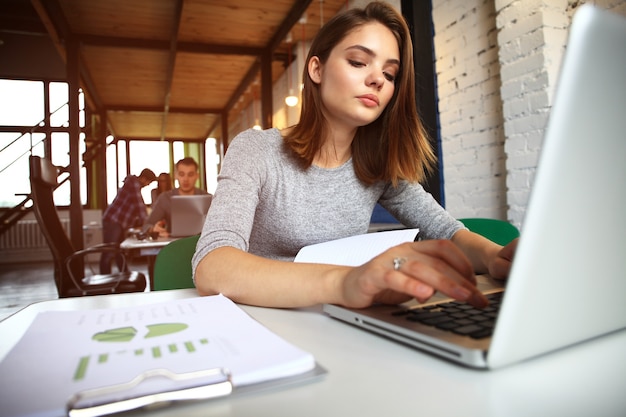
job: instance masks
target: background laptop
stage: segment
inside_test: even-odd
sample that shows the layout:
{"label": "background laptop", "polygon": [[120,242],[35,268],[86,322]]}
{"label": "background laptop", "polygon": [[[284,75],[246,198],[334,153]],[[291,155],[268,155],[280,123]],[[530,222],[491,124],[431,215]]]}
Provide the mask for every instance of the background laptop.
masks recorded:
{"label": "background laptop", "polygon": [[191,195],[187,196],[177,195],[171,197],[171,237],[185,237],[199,234],[202,230],[206,216],[212,200],[212,196],[208,194],[204,195]]}
{"label": "background laptop", "polygon": [[462,364],[479,368],[497,368],[621,329],[626,328],[626,83],[626,18],[583,4],[574,18],[540,157],[539,164],[516,255],[492,336],[483,339],[466,336],[407,319],[407,314],[397,306],[379,306],[358,310],[353,310],[326,304],[323,309],[333,317]]}

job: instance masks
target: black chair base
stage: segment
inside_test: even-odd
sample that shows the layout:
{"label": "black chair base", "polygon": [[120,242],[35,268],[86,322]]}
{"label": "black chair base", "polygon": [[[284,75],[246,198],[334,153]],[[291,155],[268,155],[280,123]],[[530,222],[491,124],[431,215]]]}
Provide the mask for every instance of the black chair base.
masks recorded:
{"label": "black chair base", "polygon": [[124,293],[137,292],[139,288],[146,289],[147,281],[143,273],[133,271],[131,272],[126,272],[110,275],[95,275],[82,279],[80,283],[81,287],[77,287],[73,282],[67,282],[63,289],[62,294],[59,294],[61,298],[94,295],[102,295],[116,293]]}

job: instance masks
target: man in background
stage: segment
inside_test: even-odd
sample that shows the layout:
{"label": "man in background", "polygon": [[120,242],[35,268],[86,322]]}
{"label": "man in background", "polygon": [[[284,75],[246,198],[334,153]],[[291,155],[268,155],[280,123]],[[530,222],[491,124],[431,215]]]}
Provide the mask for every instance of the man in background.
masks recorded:
{"label": "man in background", "polygon": [[160,194],[153,206],[150,215],[144,224],[143,231],[159,232],[159,235],[166,237],[170,235],[171,231],[171,222],[172,204],[171,202],[172,196],[183,195],[204,195],[209,194],[204,190],[196,187],[196,182],[199,177],[199,168],[197,163],[192,157],[185,157],[177,162],[175,166],[175,178],[178,184],[178,187]]}
{"label": "man in background", "polygon": [[[141,193],[141,189],[156,180],[156,175],[152,170],[145,168],[139,176],[130,175],[125,178],[123,187],[119,191],[112,203],[106,209],[103,215],[102,221],[103,243],[121,243],[125,238],[127,229],[139,226],[144,223],[148,216],[147,209]],[[111,263],[115,255],[111,253],[104,252],[101,256],[100,263],[100,274],[111,274]],[[122,260],[119,256],[116,261],[119,269],[121,269]]]}

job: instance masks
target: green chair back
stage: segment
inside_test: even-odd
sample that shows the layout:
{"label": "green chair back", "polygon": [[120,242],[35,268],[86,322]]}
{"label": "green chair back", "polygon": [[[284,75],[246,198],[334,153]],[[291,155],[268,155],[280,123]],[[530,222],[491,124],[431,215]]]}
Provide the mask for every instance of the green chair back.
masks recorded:
{"label": "green chair back", "polygon": [[158,254],[155,261],[153,273],[154,281],[154,290],[166,290],[173,289],[194,288],[191,260],[195,251],[199,235],[183,238],[173,241],[161,249]]}
{"label": "green chair back", "polygon": [[481,235],[503,246],[506,245],[516,238],[520,236],[519,230],[513,225],[507,221],[485,218],[464,218],[459,220],[471,231]]}

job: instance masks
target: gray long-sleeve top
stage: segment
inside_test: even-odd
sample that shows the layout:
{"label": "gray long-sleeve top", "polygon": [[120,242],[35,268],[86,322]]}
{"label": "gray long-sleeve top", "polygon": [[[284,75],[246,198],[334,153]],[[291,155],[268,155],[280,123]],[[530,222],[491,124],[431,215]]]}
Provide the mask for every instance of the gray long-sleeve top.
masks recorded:
{"label": "gray long-sleeve top", "polygon": [[194,272],[203,257],[216,248],[230,246],[267,258],[292,261],[299,250],[304,246],[367,232],[374,205],[378,202],[407,227],[419,228],[422,239],[449,239],[464,226],[448,213],[418,184],[402,182],[395,188],[389,183],[380,182],[367,187],[355,175],[351,159],[338,168],[328,169],[312,166],[305,170],[283,141],[278,129],[270,129],[265,131],[247,130],[234,138],[223,161],[217,187],[192,263]]}

